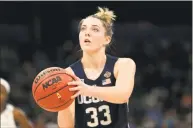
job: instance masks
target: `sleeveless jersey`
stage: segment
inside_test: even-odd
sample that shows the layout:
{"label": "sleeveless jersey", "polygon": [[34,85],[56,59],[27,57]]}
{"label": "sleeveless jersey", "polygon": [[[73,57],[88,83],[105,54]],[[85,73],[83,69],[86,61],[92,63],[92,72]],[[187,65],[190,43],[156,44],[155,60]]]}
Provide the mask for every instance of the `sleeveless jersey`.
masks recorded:
{"label": "sleeveless jersey", "polygon": [[0,128],[17,128],[14,118],[13,112],[14,108],[14,106],[10,104],[7,104],[5,109],[1,114],[1,119]]}
{"label": "sleeveless jersey", "polygon": [[[104,101],[97,98],[84,96],[78,96],[75,100],[75,128],[129,128],[128,126],[127,103],[121,104],[115,104]],[[113,56],[107,55],[107,59],[103,70],[99,77],[95,80],[88,79],[84,71],[83,66],[81,62],[81,60],[79,60],[70,66],[74,72],[76,76],[78,76],[85,83],[91,86],[98,86],[102,87],[115,86],[116,79],[115,79],[113,71],[114,71],[114,66],[118,58]]]}

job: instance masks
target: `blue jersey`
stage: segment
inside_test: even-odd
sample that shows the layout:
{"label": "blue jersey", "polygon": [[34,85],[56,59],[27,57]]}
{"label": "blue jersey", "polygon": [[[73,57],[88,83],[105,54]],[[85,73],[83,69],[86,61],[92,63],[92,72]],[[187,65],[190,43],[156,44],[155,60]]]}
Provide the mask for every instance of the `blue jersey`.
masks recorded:
{"label": "blue jersey", "polygon": [[[127,116],[128,110],[127,103],[119,104],[115,104],[107,102],[97,98],[84,96],[80,96],[75,99],[75,128],[128,128],[128,114]],[[83,66],[80,60],[76,62],[70,66],[74,72],[76,76],[77,76],[87,84],[91,86],[101,86],[99,87],[115,86],[116,78],[115,80],[114,73],[114,65],[118,59],[119,58],[108,55],[107,54],[107,58],[105,66],[102,72],[99,77],[95,80],[88,79],[84,71]]]}

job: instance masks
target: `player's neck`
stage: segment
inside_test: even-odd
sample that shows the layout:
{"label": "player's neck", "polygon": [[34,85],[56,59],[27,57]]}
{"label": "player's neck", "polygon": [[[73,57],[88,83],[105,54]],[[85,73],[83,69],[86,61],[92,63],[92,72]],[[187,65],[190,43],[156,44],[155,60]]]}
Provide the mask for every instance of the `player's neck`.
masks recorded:
{"label": "player's neck", "polygon": [[82,62],[84,66],[84,68],[98,69],[103,68],[103,65],[104,67],[106,61],[106,57],[105,52],[101,51],[97,52],[92,54],[84,53],[83,54]]}

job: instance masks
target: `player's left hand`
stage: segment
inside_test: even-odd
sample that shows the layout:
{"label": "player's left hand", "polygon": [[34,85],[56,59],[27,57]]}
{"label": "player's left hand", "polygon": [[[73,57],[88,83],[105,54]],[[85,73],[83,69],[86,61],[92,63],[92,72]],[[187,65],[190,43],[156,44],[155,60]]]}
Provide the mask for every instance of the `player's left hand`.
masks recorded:
{"label": "player's left hand", "polygon": [[80,95],[87,96],[88,96],[89,90],[89,89],[92,87],[86,84],[78,78],[76,80],[68,83],[68,85],[78,85],[75,87],[69,88],[70,91],[77,91],[71,98],[73,99]]}

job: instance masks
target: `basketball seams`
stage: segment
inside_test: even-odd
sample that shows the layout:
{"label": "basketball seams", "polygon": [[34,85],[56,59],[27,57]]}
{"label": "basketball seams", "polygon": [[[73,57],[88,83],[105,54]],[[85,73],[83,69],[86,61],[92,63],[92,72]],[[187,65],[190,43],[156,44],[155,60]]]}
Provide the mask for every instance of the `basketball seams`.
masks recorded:
{"label": "basketball seams", "polygon": [[64,86],[56,91],[43,97],[38,99],[37,102],[43,99],[52,95],[53,94],[54,94],[68,86],[67,84],[66,86]]}
{"label": "basketball seams", "polygon": [[46,108],[49,109],[54,109],[62,106],[66,104],[73,99],[68,99],[70,100],[67,100],[64,104],[56,106],[51,108]]}
{"label": "basketball seams", "polygon": [[[45,97],[38,99],[37,102],[43,99],[47,98],[57,92],[61,90],[67,86],[64,86],[64,87],[49,95]],[[67,100],[64,104],[56,106],[51,108],[46,108],[48,109],[52,109],[60,107],[66,104],[73,99],[68,99],[70,100]],[[73,94],[74,95],[76,92],[73,93]]]}
{"label": "basketball seams", "polygon": [[43,82],[47,79],[55,75],[61,74],[65,74],[71,77],[71,76],[65,73],[55,73],[57,74],[53,74],[43,79],[36,87],[33,93],[34,97],[36,92],[36,91],[40,84],[42,84],[42,82]]}

